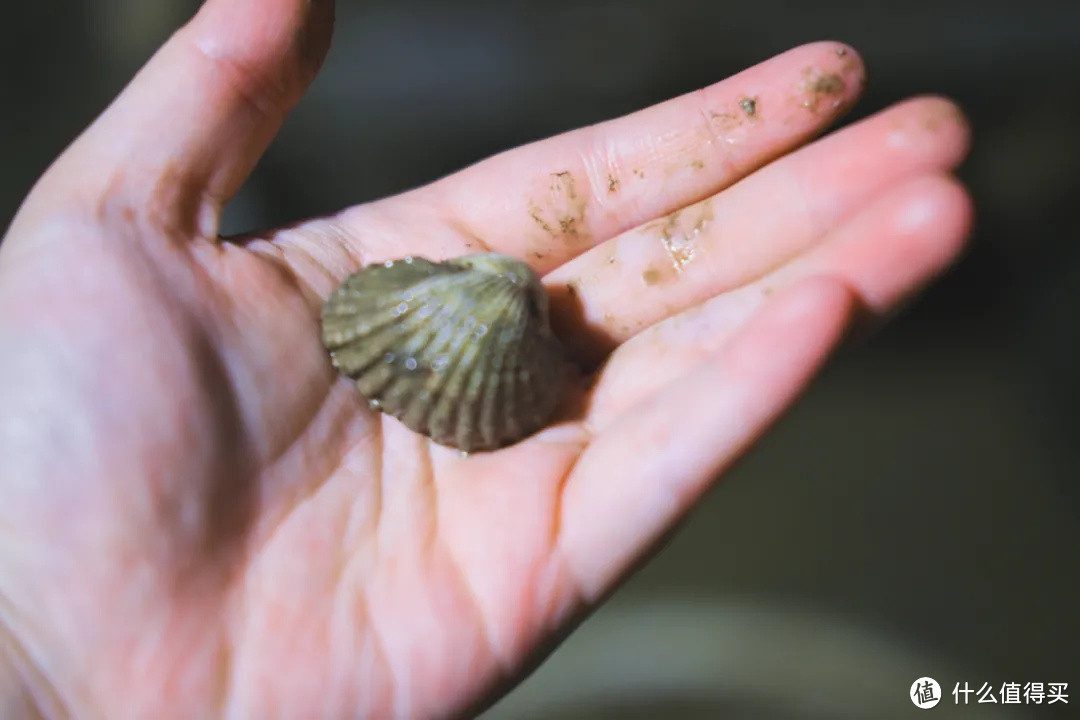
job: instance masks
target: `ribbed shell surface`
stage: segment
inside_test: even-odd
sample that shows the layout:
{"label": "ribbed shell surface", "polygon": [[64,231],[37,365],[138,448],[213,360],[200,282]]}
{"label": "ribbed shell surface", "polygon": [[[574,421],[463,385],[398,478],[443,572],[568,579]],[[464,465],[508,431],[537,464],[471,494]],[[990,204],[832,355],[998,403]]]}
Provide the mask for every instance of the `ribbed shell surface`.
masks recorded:
{"label": "ribbed shell surface", "polygon": [[485,253],[437,263],[414,257],[369,266],[348,278],[331,296],[323,308],[322,338],[336,368],[353,379],[372,407],[395,416],[411,429],[441,443],[467,452],[497,449],[514,443],[546,425],[558,401],[564,355],[548,324],[548,298],[536,274],[523,262],[500,254]]}

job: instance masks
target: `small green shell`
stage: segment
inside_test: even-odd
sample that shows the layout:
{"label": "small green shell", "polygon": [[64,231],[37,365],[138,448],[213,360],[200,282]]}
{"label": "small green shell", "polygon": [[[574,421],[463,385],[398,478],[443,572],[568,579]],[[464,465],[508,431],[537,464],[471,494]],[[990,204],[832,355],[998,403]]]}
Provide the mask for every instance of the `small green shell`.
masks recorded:
{"label": "small green shell", "polygon": [[436,263],[415,256],[368,266],[348,278],[328,299],[322,312],[322,339],[336,369],[354,380],[373,408],[393,415],[414,431],[430,437],[435,442],[469,452],[497,449],[520,441],[548,423],[558,402],[565,364],[563,349],[551,331],[548,318],[548,298],[539,278],[525,262],[497,253],[483,253]]}

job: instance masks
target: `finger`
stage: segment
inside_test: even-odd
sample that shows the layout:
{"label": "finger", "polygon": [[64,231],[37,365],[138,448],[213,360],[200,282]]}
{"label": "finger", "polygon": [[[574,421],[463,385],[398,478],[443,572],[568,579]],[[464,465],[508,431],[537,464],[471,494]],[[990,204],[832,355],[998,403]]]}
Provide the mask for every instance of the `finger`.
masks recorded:
{"label": "finger", "polygon": [[773,294],[813,277],[833,277],[858,295],[861,305],[877,316],[888,314],[957,259],[969,235],[972,221],[972,202],[963,187],[950,177],[937,175],[915,178],[890,191],[836,229],[813,251],[734,292],[723,294],[649,328],[620,347],[605,367],[590,403],[587,423],[596,431],[602,431],[642,398],[648,397],[717,351]]}
{"label": "finger", "polygon": [[130,218],[133,214],[168,229],[214,237],[221,208],[243,182],[318,69],[328,48],[333,17],[333,0],[207,0],[196,16],[161,48],[108,109],[96,121],[57,162],[42,181],[43,197],[76,195],[96,205],[96,212]]}
{"label": "finger", "polygon": [[[799,47],[716,84],[622,118],[581,129],[498,155],[410,195],[399,204],[397,214],[406,219],[419,207],[437,206],[459,236],[476,249],[490,248],[526,259],[542,272],[554,268],[590,246],[628,228],[709,195],[813,136],[849,107],[862,89],[865,69],[854,50],[832,41]],[[446,246],[445,240],[430,239],[436,251]]]}
{"label": "finger", "polygon": [[955,167],[967,152],[968,128],[955,104],[939,98],[923,98],[904,103],[838,132],[777,161],[721,193],[660,220],[633,229],[589,251],[549,274],[544,280],[552,294],[553,316],[558,334],[581,356],[595,359],[640,330],[714,296],[750,282],[806,251],[851,214],[886,189],[919,174]]}
{"label": "finger", "polygon": [[840,282],[813,278],[776,296],[725,347],[645,400],[597,436],[576,465],[565,485],[559,547],[588,601],[596,599],[622,575],[640,555],[696,503],[713,479],[739,456],[794,399],[839,341],[855,309],[855,298]]}

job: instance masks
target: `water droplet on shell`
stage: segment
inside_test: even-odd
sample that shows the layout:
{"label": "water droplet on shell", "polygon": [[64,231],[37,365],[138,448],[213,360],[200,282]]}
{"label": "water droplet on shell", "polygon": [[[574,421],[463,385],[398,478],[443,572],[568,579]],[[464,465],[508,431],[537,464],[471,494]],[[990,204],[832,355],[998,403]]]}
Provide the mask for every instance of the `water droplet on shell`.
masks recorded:
{"label": "water droplet on shell", "polygon": [[353,379],[373,409],[395,416],[411,429],[464,452],[492,450],[515,443],[540,429],[549,421],[558,402],[565,365],[563,350],[551,331],[548,319],[548,297],[537,275],[524,262],[498,253],[482,253],[436,263],[417,257],[371,265],[348,278],[328,299],[322,313],[322,338],[336,368]]}

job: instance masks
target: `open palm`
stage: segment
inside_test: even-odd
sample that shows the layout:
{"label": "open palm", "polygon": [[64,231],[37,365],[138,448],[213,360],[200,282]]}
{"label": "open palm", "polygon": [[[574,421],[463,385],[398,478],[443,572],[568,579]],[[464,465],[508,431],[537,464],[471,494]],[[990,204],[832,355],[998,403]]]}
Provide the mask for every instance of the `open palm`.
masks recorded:
{"label": "open palm", "polygon": [[[112,107],[56,162],[24,203],[0,251],[0,694],[6,713],[108,717],[328,717],[453,715],[492,699],[621,579],[799,393],[860,310],[885,315],[955,257],[968,230],[970,202],[948,172],[966,152],[966,129],[957,109],[939,98],[914,99],[800,149],[856,98],[864,73],[855,52],[834,42],[803,46],[714,86],[621,119],[508,152],[413,192],[254,238],[217,240],[219,209],[243,181],[319,64],[329,40],[330,3],[275,0],[254,5],[250,0],[213,0],[161,50]],[[439,259],[489,249],[524,258],[542,273],[552,298],[555,329],[587,372],[567,397],[557,423],[507,450],[462,457],[369,410],[350,382],[335,375],[319,342],[318,309],[335,286],[363,264],[412,254]]]}

